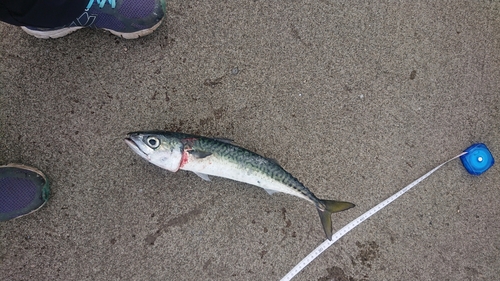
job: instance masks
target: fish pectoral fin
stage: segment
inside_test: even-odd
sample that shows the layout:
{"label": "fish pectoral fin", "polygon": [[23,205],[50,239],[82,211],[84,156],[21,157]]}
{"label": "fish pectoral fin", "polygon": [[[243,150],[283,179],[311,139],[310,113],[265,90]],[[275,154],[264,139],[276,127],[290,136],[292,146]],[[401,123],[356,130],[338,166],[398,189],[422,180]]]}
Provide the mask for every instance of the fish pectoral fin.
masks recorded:
{"label": "fish pectoral fin", "polygon": [[195,174],[201,178],[206,181],[211,181],[208,175],[206,174],[201,173],[197,172],[194,172]]}
{"label": "fish pectoral fin", "polygon": [[278,192],[278,191],[273,190],[269,189],[265,189],[264,187],[264,190],[270,195],[272,195]]}
{"label": "fish pectoral fin", "polygon": [[325,206],[325,210],[317,209],[322,223],[325,234],[330,241],[332,238],[332,227],[331,214],[337,212],[343,211],[351,208],[355,206],[354,204],[347,202],[336,201],[330,200],[318,200]]}
{"label": "fish pectoral fin", "polygon": [[208,156],[212,155],[212,153],[198,150],[189,150],[188,153],[194,157],[200,159],[208,157]]}

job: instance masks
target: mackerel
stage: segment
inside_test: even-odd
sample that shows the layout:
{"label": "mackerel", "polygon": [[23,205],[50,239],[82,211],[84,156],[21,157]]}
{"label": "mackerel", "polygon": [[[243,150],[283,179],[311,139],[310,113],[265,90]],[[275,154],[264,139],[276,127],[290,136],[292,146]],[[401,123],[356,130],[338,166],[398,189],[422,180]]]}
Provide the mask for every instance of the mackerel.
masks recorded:
{"label": "mackerel", "polygon": [[175,172],[179,170],[191,171],[205,180],[209,180],[209,175],[226,178],[260,187],[272,194],[278,192],[289,194],[307,200],[315,205],[321,220],[326,237],[331,240],[332,232],[331,214],[352,208],[354,204],[347,202],[319,199],[306,187],[298,180],[285,170],[275,161],[233,144],[231,140],[213,138],[166,131],[144,131],[129,133],[125,139],[129,147],[140,156],[153,164],[170,171]]}

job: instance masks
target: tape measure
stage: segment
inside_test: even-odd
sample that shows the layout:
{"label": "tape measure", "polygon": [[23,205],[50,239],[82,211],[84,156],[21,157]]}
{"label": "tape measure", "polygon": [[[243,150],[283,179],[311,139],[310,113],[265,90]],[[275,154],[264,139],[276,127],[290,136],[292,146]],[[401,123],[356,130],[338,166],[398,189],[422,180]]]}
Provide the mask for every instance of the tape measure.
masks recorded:
{"label": "tape measure", "polygon": [[460,154],[444,162],[410,184],[366,212],[333,234],[331,240],[326,240],[315,249],[307,256],[303,259],[289,272],[280,281],[289,281],[311,262],[329,247],[354,228],[392,202],[418,184],[444,165],[453,160],[460,157],[464,166],[468,172],[474,175],[480,175],[490,168],[494,163],[493,157],[488,149],[483,143],[472,145]]}

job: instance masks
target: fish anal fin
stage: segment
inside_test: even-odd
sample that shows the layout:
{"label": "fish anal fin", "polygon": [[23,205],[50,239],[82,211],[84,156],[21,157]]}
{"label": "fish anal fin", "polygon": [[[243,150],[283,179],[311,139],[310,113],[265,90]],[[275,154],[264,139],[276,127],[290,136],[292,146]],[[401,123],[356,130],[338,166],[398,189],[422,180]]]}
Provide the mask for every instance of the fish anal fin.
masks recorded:
{"label": "fish anal fin", "polygon": [[326,208],[323,210],[319,208],[317,209],[325,234],[330,241],[332,238],[332,227],[331,214],[337,212],[343,211],[354,207],[355,205],[351,203],[347,202],[328,200],[319,200]]}
{"label": "fish anal fin", "polygon": [[198,172],[194,172],[195,174],[201,178],[206,181],[211,181],[208,175],[206,174],[205,174]]}
{"label": "fish anal fin", "polygon": [[278,192],[278,191],[273,190],[269,189],[265,189],[264,187],[264,190],[270,195],[272,195]]}

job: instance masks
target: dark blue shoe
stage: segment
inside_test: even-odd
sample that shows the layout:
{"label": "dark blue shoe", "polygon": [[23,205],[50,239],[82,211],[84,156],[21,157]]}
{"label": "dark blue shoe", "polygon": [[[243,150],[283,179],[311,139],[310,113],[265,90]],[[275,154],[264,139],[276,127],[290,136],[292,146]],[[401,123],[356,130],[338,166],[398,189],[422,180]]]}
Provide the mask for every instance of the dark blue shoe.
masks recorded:
{"label": "dark blue shoe", "polygon": [[35,211],[42,207],[46,203],[49,198],[50,191],[49,186],[49,182],[42,172],[34,168],[16,164],[10,164],[5,166],[0,166],[0,221],[5,221],[26,215]]}
{"label": "dark blue shoe", "polygon": [[159,27],[165,14],[166,8],[166,0],[90,0],[86,8],[80,16],[69,25],[55,28],[40,28],[28,26],[23,26],[22,29],[27,33],[38,38],[46,39],[51,38],[59,38],[85,27],[107,30],[113,34],[128,39],[135,39],[149,34]]}

